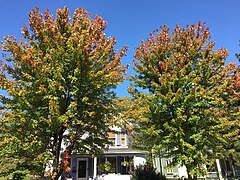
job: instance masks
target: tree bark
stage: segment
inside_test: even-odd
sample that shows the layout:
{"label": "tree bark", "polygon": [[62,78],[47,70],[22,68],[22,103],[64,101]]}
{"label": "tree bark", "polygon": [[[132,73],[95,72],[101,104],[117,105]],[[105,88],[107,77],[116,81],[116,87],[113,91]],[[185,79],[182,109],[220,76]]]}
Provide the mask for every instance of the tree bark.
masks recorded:
{"label": "tree bark", "polygon": [[54,161],[55,163],[53,165],[53,174],[57,174],[55,178],[54,179],[54,180],[58,180],[58,179],[61,175],[63,171],[62,172],[61,168],[62,170],[60,160],[61,146],[63,138],[63,133],[65,132],[66,128],[67,127],[61,126],[61,128],[60,128],[58,133],[56,137],[55,135],[56,140],[54,138],[54,142],[55,140],[56,142],[54,147],[55,151],[54,150],[55,155],[55,159]]}

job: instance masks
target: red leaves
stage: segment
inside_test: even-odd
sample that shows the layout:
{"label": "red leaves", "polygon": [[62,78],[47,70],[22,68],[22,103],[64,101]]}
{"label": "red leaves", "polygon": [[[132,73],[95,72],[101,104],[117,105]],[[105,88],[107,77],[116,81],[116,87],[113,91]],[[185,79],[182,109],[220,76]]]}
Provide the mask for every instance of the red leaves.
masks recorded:
{"label": "red leaves", "polygon": [[71,157],[69,153],[69,149],[67,147],[65,154],[64,152],[63,159],[61,161],[61,169],[62,169],[66,172],[70,172],[71,170],[69,160]]}
{"label": "red leaves", "polygon": [[[10,99],[2,106],[9,110],[10,116],[3,112],[2,115],[8,120],[12,114],[16,115],[20,118],[12,118],[11,121],[21,124],[21,127],[28,126],[28,122],[34,121],[33,125],[22,129],[16,129],[13,134],[22,136],[27,133],[35,139],[37,133],[40,149],[32,144],[28,146],[29,152],[33,152],[32,157],[37,156],[44,151],[51,151],[52,157],[46,157],[46,161],[54,159],[51,176],[59,175],[64,168],[65,172],[70,171],[68,160],[70,156],[65,154],[63,160],[59,162],[60,146],[63,142],[63,136],[65,141],[73,144],[78,148],[93,146],[93,149],[98,149],[105,146],[103,142],[107,142],[104,132],[108,130],[108,119],[105,115],[113,116],[113,89],[123,81],[127,66],[123,66],[121,60],[126,53],[127,47],[123,47],[118,54],[115,48],[116,39],[112,37],[107,37],[104,33],[107,23],[101,17],[97,16],[92,19],[90,13],[83,9],[76,9],[72,20],[69,19],[69,12],[68,8],[58,9],[56,19],[46,10],[44,15],[40,12],[38,6],[29,13],[29,27],[23,25],[22,32],[25,39],[17,41],[14,37],[7,36],[0,46],[2,50],[7,52],[4,59],[8,61],[6,65],[0,64],[2,72],[0,79],[2,89],[6,90]],[[82,134],[89,133],[94,137],[93,142],[84,141],[74,135],[81,131]],[[69,128],[72,130],[66,135],[62,133]],[[45,163],[37,159],[30,158],[38,163]],[[1,97],[3,103],[7,97]],[[54,142],[49,144],[49,139],[54,140]],[[80,101],[86,97],[87,101]],[[25,120],[24,124],[21,120]]]}

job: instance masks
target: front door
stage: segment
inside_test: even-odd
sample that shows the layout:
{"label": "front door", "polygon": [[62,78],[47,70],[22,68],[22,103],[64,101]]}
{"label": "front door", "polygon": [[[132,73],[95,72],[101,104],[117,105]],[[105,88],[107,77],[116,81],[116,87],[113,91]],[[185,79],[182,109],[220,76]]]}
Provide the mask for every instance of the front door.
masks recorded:
{"label": "front door", "polygon": [[88,180],[88,159],[78,159],[78,163],[77,174],[77,180]]}

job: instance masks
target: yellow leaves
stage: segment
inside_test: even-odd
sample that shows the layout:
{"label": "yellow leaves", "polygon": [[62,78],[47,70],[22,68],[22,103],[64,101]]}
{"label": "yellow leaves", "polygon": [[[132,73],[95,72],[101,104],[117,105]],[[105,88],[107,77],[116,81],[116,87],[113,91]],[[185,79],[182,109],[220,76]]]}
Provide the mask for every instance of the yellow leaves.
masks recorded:
{"label": "yellow leaves", "polygon": [[95,117],[96,113],[97,112],[92,111],[90,112],[88,112],[88,116],[91,117]]}
{"label": "yellow leaves", "polygon": [[51,84],[53,87],[58,87],[59,85],[60,84],[56,81],[52,81]]}
{"label": "yellow leaves", "polygon": [[27,80],[31,81],[33,77],[28,73],[22,72],[23,78],[24,76]]}
{"label": "yellow leaves", "polygon": [[76,122],[76,124],[82,126],[86,124],[81,120],[76,120],[75,124]]}
{"label": "yellow leaves", "polygon": [[95,130],[97,130],[98,129],[96,125],[92,125],[91,124],[90,129]]}
{"label": "yellow leaves", "polygon": [[40,93],[46,93],[47,91],[44,85],[40,85],[39,88]]}
{"label": "yellow leaves", "polygon": [[[9,98],[1,96],[1,102],[6,101],[2,108],[11,109],[7,112],[1,111],[2,117],[1,122],[6,126],[5,131],[9,129],[6,125],[9,123],[16,124],[12,133],[19,136],[20,147],[33,156],[32,161],[45,165],[46,157],[40,155],[41,151],[45,151],[44,148],[50,148],[51,152],[57,151],[57,145],[62,143],[58,137],[63,136],[66,129],[70,133],[65,136],[67,142],[76,142],[76,147],[89,147],[89,144],[96,144],[97,149],[105,145],[99,143],[99,139],[105,139],[104,133],[108,128],[109,119],[113,117],[117,112],[111,98],[115,96],[112,88],[123,81],[127,66],[121,65],[121,58],[126,54],[126,46],[118,54],[115,49],[116,39],[111,37],[107,38],[103,31],[106,27],[106,23],[101,17],[97,16],[92,20],[85,9],[76,9],[72,22],[69,19],[69,10],[66,8],[57,10],[56,21],[47,9],[43,16],[38,7],[30,12],[29,17],[30,30],[25,25],[22,29],[22,34],[26,38],[26,42],[22,41],[18,41],[13,37],[6,37],[0,48],[6,50],[5,60],[10,62],[9,65],[0,64],[2,70],[1,79],[1,87],[7,91]],[[84,142],[80,144],[79,134],[87,134],[87,130],[92,132],[94,137],[97,135],[96,142]],[[140,117],[149,110],[143,108],[136,113]],[[60,164],[53,164],[56,170]],[[70,171],[69,166],[64,169]],[[20,140],[24,140],[23,144]],[[52,172],[48,172],[53,176]]]}
{"label": "yellow leaves", "polygon": [[77,103],[75,102],[71,102],[69,106],[70,107],[77,107]]}
{"label": "yellow leaves", "polygon": [[19,96],[23,96],[27,93],[26,89],[20,89],[18,93]]}
{"label": "yellow leaves", "polygon": [[[215,42],[209,42],[210,36],[209,30],[200,22],[196,25],[192,25],[182,28],[177,25],[170,37],[169,28],[165,27],[158,32],[154,32],[146,41],[142,41],[141,46],[136,48],[135,55],[134,67],[137,74],[133,79],[136,86],[150,91],[149,95],[154,98],[141,96],[139,92],[131,89],[134,99],[140,102],[138,107],[145,106],[149,106],[149,112],[142,114],[142,117],[148,119],[147,124],[138,119],[139,131],[139,137],[154,138],[147,133],[150,127],[157,127],[153,130],[163,130],[156,136],[159,140],[158,145],[162,144],[171,150],[175,148],[180,148],[180,153],[176,155],[183,159],[182,163],[192,168],[191,164],[195,163],[194,174],[203,172],[202,164],[208,154],[208,150],[215,146],[217,150],[221,149],[226,142],[227,138],[222,134],[227,133],[231,133],[235,134],[235,128],[228,123],[236,117],[236,108],[230,105],[234,101],[229,92],[233,89],[233,83],[227,79],[233,80],[232,76],[226,77],[235,73],[235,65],[230,65],[229,69],[225,69],[224,64],[228,53],[225,48],[214,51]],[[143,144],[148,146],[148,142]],[[237,86],[237,81],[234,85]]]}
{"label": "yellow leaves", "polygon": [[88,102],[89,100],[89,98],[87,97],[83,97],[82,100],[82,102]]}
{"label": "yellow leaves", "polygon": [[48,104],[50,112],[50,113],[55,114],[59,114],[59,109],[58,98],[53,96],[54,97],[51,97],[49,101],[49,106]]}

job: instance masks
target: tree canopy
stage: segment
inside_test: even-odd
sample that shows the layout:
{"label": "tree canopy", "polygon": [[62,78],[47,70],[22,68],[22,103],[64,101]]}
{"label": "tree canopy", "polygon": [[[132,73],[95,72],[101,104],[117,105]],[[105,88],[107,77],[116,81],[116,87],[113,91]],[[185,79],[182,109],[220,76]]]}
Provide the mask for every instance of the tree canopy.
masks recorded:
{"label": "tree canopy", "polygon": [[127,65],[122,65],[122,58],[128,48],[124,47],[118,52],[116,48],[116,38],[108,37],[104,33],[107,23],[99,16],[92,17],[85,9],[76,8],[71,18],[68,8],[58,9],[55,17],[47,10],[42,14],[37,7],[29,12],[29,25],[24,25],[22,29],[23,39],[18,39],[13,36],[5,36],[3,41],[0,41],[0,50],[3,54],[0,67],[0,178],[27,179],[35,175],[40,177],[47,175],[53,179],[57,179],[65,172],[70,171],[68,159],[74,154],[88,153],[94,156],[102,151],[109,142],[106,135],[115,119],[119,120],[116,124],[128,128],[132,136],[133,145],[139,148],[145,149],[162,156],[172,158],[172,165],[185,165],[190,179],[206,173],[206,165],[211,166],[217,158],[230,157],[236,161],[239,157],[239,131],[240,127],[239,90],[240,67],[233,63],[226,65],[226,60],[228,53],[225,48],[215,49],[215,42],[211,40],[210,30],[202,23],[187,25],[184,29],[177,24],[173,32],[165,25],[154,31],[146,41],[142,41],[141,45],[135,49],[134,69],[136,73],[132,77],[132,85],[129,89],[131,96],[118,99],[113,89],[124,80]]}
{"label": "tree canopy", "polygon": [[[131,89],[136,108],[136,132],[134,137],[136,142],[137,147],[140,143],[140,148],[153,149],[156,154],[160,150],[165,150],[164,156],[173,158],[172,165],[186,165],[189,176],[195,178],[199,175],[206,173],[205,165],[212,165],[216,158],[223,157],[226,152],[226,148],[239,131],[239,120],[237,117],[239,114],[239,107],[234,107],[232,98],[234,86],[232,75],[236,68],[235,63],[225,64],[228,53],[226,48],[214,49],[215,42],[210,40],[210,33],[203,23],[200,22],[196,25],[189,25],[184,28],[177,25],[175,29],[171,32],[168,26],[163,26],[158,30],[154,31],[146,41],[142,41],[141,45],[136,48],[135,55],[134,67],[136,74],[133,78],[133,85],[136,89]],[[140,90],[145,88],[145,92]]]}
{"label": "tree canopy", "polygon": [[[108,37],[103,33],[106,27],[106,23],[101,17],[97,16],[91,19],[91,14],[84,9],[76,9],[71,19],[67,8],[57,10],[55,19],[48,9],[42,14],[37,7],[29,13],[29,26],[23,26],[22,31],[24,38],[18,40],[13,36],[5,36],[5,40],[0,45],[1,50],[5,52],[0,67],[1,67],[0,82],[2,93],[0,97],[1,106],[0,129],[0,156],[5,159],[10,158],[11,162],[15,163],[18,170],[28,170],[29,174],[43,175],[45,169],[47,164],[53,167],[53,171],[48,171],[48,175],[57,180],[63,171],[69,170],[63,157],[64,153],[70,155],[74,153],[88,152],[94,155],[108,143],[106,131],[109,131],[109,120],[114,115],[113,100],[116,96],[113,90],[119,84],[123,82],[125,71],[127,67],[122,65],[121,58],[125,55],[126,47],[123,47],[119,53],[115,50],[116,39],[112,37]],[[16,172],[16,169],[9,168],[9,171],[1,172],[0,176],[6,176],[7,174]]]}

